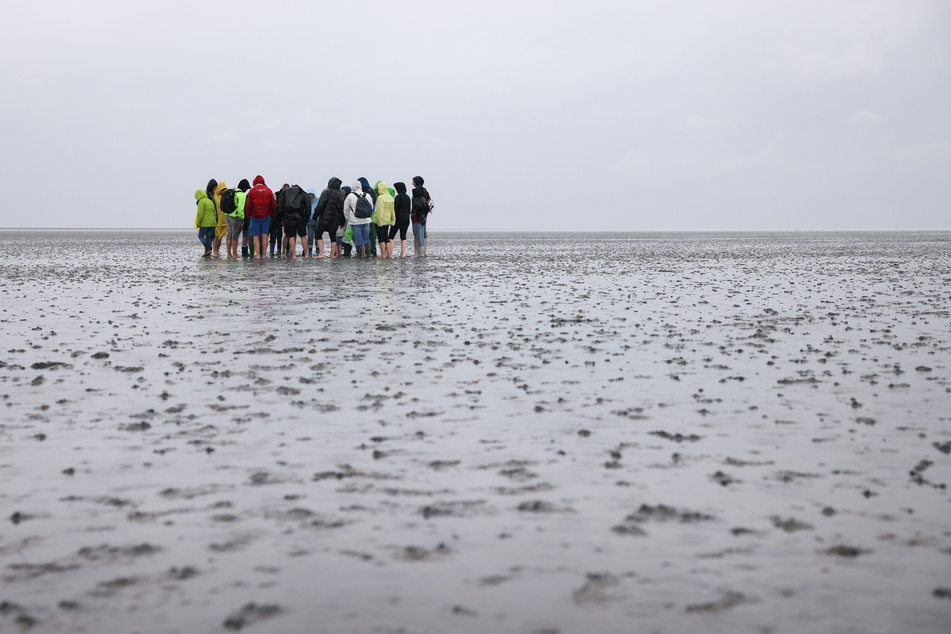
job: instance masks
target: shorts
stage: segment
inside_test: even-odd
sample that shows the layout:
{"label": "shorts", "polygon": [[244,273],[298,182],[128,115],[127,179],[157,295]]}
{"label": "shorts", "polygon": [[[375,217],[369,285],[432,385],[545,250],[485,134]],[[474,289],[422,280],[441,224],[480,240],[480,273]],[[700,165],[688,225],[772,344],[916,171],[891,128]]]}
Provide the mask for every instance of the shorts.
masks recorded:
{"label": "shorts", "polygon": [[330,243],[334,243],[336,240],[336,227],[330,227],[326,225],[321,223],[316,228],[314,240],[322,240],[324,232],[328,234],[328,238]]}
{"label": "shorts", "polygon": [[381,244],[387,243],[391,241],[390,234],[390,229],[393,227],[390,225],[376,226],[376,231],[377,241]]}
{"label": "shorts", "polygon": [[409,216],[404,217],[402,220],[397,217],[396,224],[391,227],[389,237],[391,241],[399,231],[401,241],[405,241],[407,236],[407,232],[410,222]]}
{"label": "shorts", "polygon": [[285,236],[289,238],[298,237],[306,237],[307,233],[307,227],[306,223],[285,223],[283,228]]}
{"label": "shorts", "polygon": [[241,218],[230,216],[227,216],[227,228],[226,241],[237,241],[240,236],[245,221]]}
{"label": "shorts", "polygon": [[261,236],[269,234],[270,222],[270,217],[262,218],[260,219],[251,217],[250,222],[250,236]]}

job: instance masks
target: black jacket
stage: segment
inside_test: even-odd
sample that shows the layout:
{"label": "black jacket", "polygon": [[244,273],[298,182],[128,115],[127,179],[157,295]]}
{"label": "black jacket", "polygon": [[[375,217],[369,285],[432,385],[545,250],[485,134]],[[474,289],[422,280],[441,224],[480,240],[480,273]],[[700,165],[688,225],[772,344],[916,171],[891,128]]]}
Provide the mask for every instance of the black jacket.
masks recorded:
{"label": "black jacket", "polygon": [[395,197],[394,208],[397,224],[405,222],[409,222],[412,211],[412,201],[410,197],[406,192],[406,185],[402,182],[395,182],[394,187],[397,192],[397,196]]}
{"label": "black jacket", "polygon": [[425,187],[414,187],[412,191],[412,201],[413,221],[425,226],[429,211],[430,211],[428,203],[430,197]]}
{"label": "black jacket", "polygon": [[320,219],[319,226],[327,230],[335,230],[346,223],[343,210],[344,202],[344,196],[340,188],[342,182],[339,178],[333,177],[328,183],[327,189],[322,192],[314,212],[313,216]]}
{"label": "black jacket", "polygon": [[308,194],[300,186],[295,184],[284,191],[279,207],[282,217],[282,222],[286,225],[298,225],[307,223],[310,216],[310,199]]}

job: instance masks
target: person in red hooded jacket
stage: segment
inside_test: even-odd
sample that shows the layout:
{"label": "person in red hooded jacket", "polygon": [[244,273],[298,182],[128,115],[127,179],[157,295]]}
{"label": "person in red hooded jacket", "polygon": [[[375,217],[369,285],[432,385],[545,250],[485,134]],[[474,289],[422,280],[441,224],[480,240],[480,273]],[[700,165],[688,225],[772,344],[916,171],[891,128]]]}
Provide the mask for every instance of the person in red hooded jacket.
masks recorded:
{"label": "person in red hooded jacket", "polygon": [[270,221],[276,210],[276,201],[273,193],[266,185],[263,177],[259,175],[253,179],[253,186],[246,196],[245,213],[250,219],[250,232],[252,239],[256,258],[262,259],[268,244],[268,237],[270,226]]}

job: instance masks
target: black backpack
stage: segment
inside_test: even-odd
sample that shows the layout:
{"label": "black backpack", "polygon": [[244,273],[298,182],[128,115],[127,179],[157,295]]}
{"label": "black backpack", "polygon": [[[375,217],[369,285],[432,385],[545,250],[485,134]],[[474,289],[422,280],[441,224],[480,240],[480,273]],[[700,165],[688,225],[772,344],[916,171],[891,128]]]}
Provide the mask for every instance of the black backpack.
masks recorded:
{"label": "black backpack", "polygon": [[354,214],[357,218],[368,218],[372,217],[373,211],[373,206],[367,199],[365,194],[355,194],[357,198]]}
{"label": "black backpack", "polygon": [[309,198],[299,186],[296,185],[289,188],[285,193],[282,200],[283,208],[285,212],[290,212],[295,215],[304,215],[305,209],[305,201],[309,208]]}
{"label": "black backpack", "polygon": [[237,202],[235,198],[236,193],[234,189],[227,189],[222,192],[220,199],[220,208],[223,213],[228,214],[233,214],[237,209]]}

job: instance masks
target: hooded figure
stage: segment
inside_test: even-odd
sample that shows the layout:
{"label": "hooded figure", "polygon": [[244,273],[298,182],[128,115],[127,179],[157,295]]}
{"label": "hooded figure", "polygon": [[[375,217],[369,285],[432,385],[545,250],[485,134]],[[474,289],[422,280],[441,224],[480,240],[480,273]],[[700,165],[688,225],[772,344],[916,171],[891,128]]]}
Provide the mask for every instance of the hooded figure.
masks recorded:
{"label": "hooded figure", "polygon": [[217,213],[217,223],[215,231],[215,236],[213,242],[214,257],[218,257],[221,241],[227,235],[227,216],[222,212],[220,204],[222,193],[228,188],[224,181],[220,181],[217,186],[214,193],[213,200]]}
{"label": "hooded figure", "polygon": [[307,194],[310,199],[310,205],[307,224],[307,242],[308,256],[312,255],[315,244],[316,229],[318,224],[318,219],[314,217],[314,213],[318,200],[316,192],[314,188],[307,188]]}
{"label": "hooded figure", "polygon": [[274,214],[276,205],[274,196],[271,190],[266,186],[264,178],[258,174],[253,181],[254,185],[247,194],[245,209],[246,214],[253,218],[261,219],[270,217]]}
{"label": "hooded figure", "polygon": [[322,193],[314,209],[313,216],[319,219],[319,231],[331,231],[331,237],[335,236],[337,228],[346,223],[343,212],[344,195],[341,191],[341,180],[335,176],[328,180],[327,188]]}
{"label": "hooded figure", "polygon": [[311,211],[310,215],[311,219],[314,219],[313,213],[316,208],[318,201],[317,193],[314,188],[308,188],[306,192],[310,195],[311,201]]}
{"label": "hooded figure", "polygon": [[416,249],[413,256],[426,255],[426,225],[428,214],[430,210],[430,197],[427,190],[423,186],[423,178],[419,176],[413,177],[414,188],[412,194],[413,230],[415,239]]}
{"label": "hooded figure", "polygon": [[364,192],[362,184],[359,180],[352,185],[350,194],[345,198],[344,209],[346,220],[351,226],[368,225],[371,221],[371,217],[360,218],[356,214],[357,197],[362,197],[372,204],[372,197],[370,197],[369,192]]}
{"label": "hooded figure", "polygon": [[[369,193],[372,198],[374,208],[376,204],[377,198],[376,186],[371,187],[368,180],[364,177],[360,177],[359,179],[364,193]],[[369,238],[368,247],[370,257],[377,257],[377,234],[375,230],[371,228],[369,232]]]}
{"label": "hooded figure", "polygon": [[217,224],[217,212],[213,202],[208,196],[207,192],[202,190],[196,190],[195,194],[197,210],[194,226],[199,230],[198,237],[203,246],[203,257],[207,257],[212,254],[215,228]]}
{"label": "hooded figure", "polygon": [[398,231],[400,235],[401,243],[400,257],[405,257],[407,231],[410,225],[411,221],[412,204],[410,196],[406,193],[406,185],[402,182],[397,182],[393,184],[397,193],[395,197],[394,204],[395,223],[390,231],[390,239],[394,240]]}
{"label": "hooded figure", "polygon": [[196,228],[211,227],[217,226],[217,213],[212,199],[208,197],[206,191],[200,190],[196,190],[195,194],[197,209],[195,224]]}
{"label": "hooded figure", "polygon": [[315,234],[320,258],[326,257],[323,241],[323,234],[327,232],[332,246],[331,253],[331,258],[336,258],[339,254],[339,249],[336,239],[337,231],[345,221],[342,212],[344,196],[340,189],[341,180],[335,176],[329,179],[327,187],[321,194],[314,209],[312,217],[318,220],[317,230]]}
{"label": "hooded figure", "polygon": [[[368,249],[369,243],[369,228],[372,216],[372,199],[369,194],[363,192],[362,183],[358,180],[352,186],[351,192],[346,198],[344,204],[344,210],[346,218],[353,232],[353,240],[358,252],[361,257],[369,257]],[[362,198],[371,208],[370,214],[365,217],[358,216],[358,202]]]}
{"label": "hooded figure", "polygon": [[388,227],[395,224],[394,198],[389,193],[387,183],[379,181],[376,188],[378,196],[375,210],[373,216],[373,223],[379,227],[384,226]]}
{"label": "hooded figure", "polygon": [[394,199],[390,194],[386,182],[378,181],[376,185],[378,196],[373,216],[374,227],[373,232],[376,236],[380,246],[380,255],[384,258],[393,258],[392,240],[390,236],[390,232],[395,223]]}
{"label": "hooded figure", "polygon": [[375,204],[377,196],[376,191],[370,185],[368,180],[364,177],[360,177],[358,180],[361,186],[362,190],[366,193],[370,193],[374,203]]}

